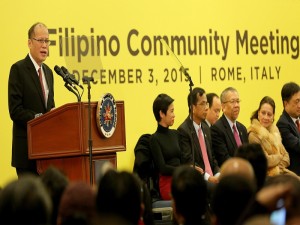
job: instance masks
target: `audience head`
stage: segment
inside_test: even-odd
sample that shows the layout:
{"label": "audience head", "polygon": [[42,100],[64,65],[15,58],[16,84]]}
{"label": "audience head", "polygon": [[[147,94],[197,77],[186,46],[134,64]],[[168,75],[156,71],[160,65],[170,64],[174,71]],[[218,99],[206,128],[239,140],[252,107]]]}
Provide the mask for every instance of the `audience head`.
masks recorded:
{"label": "audience head", "polygon": [[263,97],[259,104],[259,106],[257,110],[253,112],[252,116],[251,117],[251,122],[253,119],[257,119],[260,123],[260,124],[266,128],[270,127],[273,123],[274,122],[275,108],[275,104],[274,100],[270,97],[268,96],[264,96],[266,97]]}
{"label": "audience head", "polygon": [[244,177],[254,182],[255,180],[255,178],[254,171],[250,162],[242,158],[236,157],[231,157],[223,163],[220,169],[220,180],[224,177],[228,176],[229,175],[239,175]]}
{"label": "audience head", "polygon": [[222,92],[220,98],[221,100],[222,110],[226,117],[232,121],[232,122],[236,121],[239,115],[240,109],[240,100],[239,95],[236,89],[232,87],[228,87]]}
{"label": "audience head", "polygon": [[173,211],[174,209],[176,219],[179,224],[198,224],[203,219],[202,216],[206,213],[207,207],[207,187],[203,177],[199,172],[192,167],[188,166],[179,166],[175,171],[172,178],[171,191],[173,203]]}
{"label": "audience head", "polygon": [[253,198],[255,194],[255,186],[253,182],[246,177],[241,174],[233,173],[225,176],[220,180],[215,189],[213,195],[211,205],[213,215],[212,217],[216,224],[221,225],[235,225],[241,215],[248,204]]}
{"label": "audience head", "polygon": [[244,144],[239,147],[235,154],[235,157],[238,157],[243,158],[250,162],[254,171],[255,177],[256,178],[257,190],[261,189],[263,186],[265,182],[267,174],[267,167],[268,169],[267,159],[263,150],[260,144],[254,143],[250,143],[252,144]]}
{"label": "audience head", "polygon": [[221,109],[221,102],[218,95],[214,93],[209,93],[205,96],[207,96],[207,99],[209,106],[207,113],[206,120],[210,123],[208,124],[213,125],[219,118],[220,113]]}
{"label": "audience head", "polygon": [[173,125],[175,116],[174,111],[174,107],[173,103],[174,99],[172,99],[169,95],[165,94],[159,94],[156,98],[153,103],[153,111],[155,118],[158,123],[162,123],[168,126],[172,126]]}
{"label": "audience head", "polygon": [[281,91],[281,95],[284,109],[290,116],[294,118],[298,118],[300,115],[300,88],[298,84],[294,82],[291,82],[284,84]]}
{"label": "audience head", "polygon": [[22,176],[17,180],[12,181],[3,188],[0,195],[0,224],[16,224],[45,225],[50,223],[51,216],[52,210],[52,203],[49,195],[44,185],[39,177],[27,174]]}
{"label": "audience head", "polygon": [[90,224],[95,215],[96,211],[96,194],[92,187],[88,184],[81,181],[72,182],[68,185],[63,193],[59,207],[57,222],[58,225],[86,224]]}
{"label": "audience head", "polygon": [[284,205],[286,209],[286,224],[300,224],[300,182],[299,177],[298,177],[291,175],[286,174],[282,174],[280,175],[274,176],[269,178],[266,182],[266,187],[268,187],[274,185],[282,184],[286,187],[288,186],[290,187],[290,191],[288,193],[285,197],[283,197],[284,201]]}
{"label": "audience head", "polygon": [[53,210],[51,221],[51,224],[56,224],[58,212],[58,209],[61,197],[64,191],[68,184],[68,179],[60,170],[55,167],[51,166],[45,172],[41,174],[41,179],[45,186],[52,200]]}
{"label": "audience head", "polygon": [[139,178],[138,180],[140,183],[141,188],[142,192],[141,195],[142,209],[142,213],[141,217],[143,221],[144,225],[154,225],[154,216],[152,208],[152,200],[150,192],[145,182],[142,182]]}
{"label": "audience head", "polygon": [[96,183],[98,184],[101,179],[107,171],[111,170],[115,170],[115,166],[109,161],[108,160],[106,161],[99,161],[99,165],[97,165],[95,171]]}
{"label": "audience head", "polygon": [[268,215],[263,214],[260,214],[256,215],[250,218],[243,223],[243,225],[274,225],[270,220],[270,216]]}
{"label": "audience head", "polygon": [[119,216],[129,222],[133,224],[137,224],[142,214],[142,207],[141,186],[137,177],[130,173],[125,171],[120,172],[113,170],[108,170],[100,180],[98,187],[98,191],[96,199],[96,203],[98,212],[102,215],[114,215]]}

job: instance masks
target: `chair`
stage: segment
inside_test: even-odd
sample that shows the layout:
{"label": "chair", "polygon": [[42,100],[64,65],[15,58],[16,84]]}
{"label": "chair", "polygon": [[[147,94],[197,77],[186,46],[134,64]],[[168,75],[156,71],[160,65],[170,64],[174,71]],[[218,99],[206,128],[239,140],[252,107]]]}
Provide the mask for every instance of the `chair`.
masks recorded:
{"label": "chair", "polygon": [[155,166],[151,155],[151,151],[149,141],[150,143],[151,134],[142,134],[139,138],[134,149],[135,159],[133,168],[133,172],[137,174],[140,178],[146,185],[149,190],[151,196],[152,202],[152,209],[154,216],[155,224],[173,224],[173,210],[171,206],[171,201],[162,200],[159,193],[158,182],[158,172]]}

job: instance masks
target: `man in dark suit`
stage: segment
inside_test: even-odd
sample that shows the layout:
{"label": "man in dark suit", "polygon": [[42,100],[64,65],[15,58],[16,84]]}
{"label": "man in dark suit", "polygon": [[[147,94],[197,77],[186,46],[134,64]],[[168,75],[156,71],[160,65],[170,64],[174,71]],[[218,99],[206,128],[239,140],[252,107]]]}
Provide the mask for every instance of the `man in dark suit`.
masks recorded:
{"label": "man in dark suit", "polygon": [[[205,92],[202,88],[194,88],[188,97],[189,115],[183,123],[178,127],[178,131],[180,135],[180,145],[182,152],[182,159],[183,163],[194,165],[200,167],[204,172],[204,179],[212,183],[218,183],[219,168],[215,159],[213,152],[211,148],[211,136],[209,128],[205,123],[205,119],[207,112],[208,104]],[[204,139],[204,147],[200,146],[200,134]],[[209,160],[207,161],[205,160],[205,156]]]}
{"label": "man in dark suit", "polygon": [[281,94],[284,110],[278,121],[276,125],[278,127],[282,137],[282,142],[290,156],[290,164],[289,169],[296,173],[296,174],[300,175],[300,123],[298,128],[297,119],[299,122],[300,112],[300,89],[299,85],[293,82],[289,82],[291,83],[287,83],[282,87]]}
{"label": "man in dark suit", "polygon": [[224,90],[220,96],[223,114],[213,126],[211,126],[212,148],[213,148],[218,165],[220,166],[230,157],[234,156],[236,150],[240,145],[244,143],[248,143],[248,139],[247,130],[245,126],[239,122],[237,120],[240,110],[240,102],[239,95],[236,89],[232,87],[229,87]]}
{"label": "man in dark suit", "polygon": [[208,126],[211,127],[219,118],[219,117],[221,110],[221,102],[218,95],[214,93],[209,93],[205,96],[207,96],[207,100],[209,104],[209,106],[206,117],[205,121]]}
{"label": "man in dark suit", "polygon": [[47,65],[43,63],[47,58],[50,43],[48,29],[43,23],[36,23],[28,30],[28,41],[29,53],[24,59],[17,62],[11,66],[8,85],[8,99],[10,116],[13,122],[12,160],[11,165],[16,168],[17,175],[19,176],[28,172],[37,174],[36,165],[36,161],[28,159],[27,134],[27,122],[51,110],[55,106],[54,99],[53,74],[51,70]]}

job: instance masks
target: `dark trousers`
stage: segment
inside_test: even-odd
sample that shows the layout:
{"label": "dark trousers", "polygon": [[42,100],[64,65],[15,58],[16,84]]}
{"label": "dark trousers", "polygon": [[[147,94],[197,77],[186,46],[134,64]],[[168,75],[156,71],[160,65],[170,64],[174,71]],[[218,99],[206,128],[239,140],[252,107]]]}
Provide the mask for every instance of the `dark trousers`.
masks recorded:
{"label": "dark trousers", "polygon": [[36,166],[36,165],[29,168],[16,168],[16,172],[18,177],[19,178],[24,175],[28,174],[37,175],[37,176],[39,175],[36,168]]}

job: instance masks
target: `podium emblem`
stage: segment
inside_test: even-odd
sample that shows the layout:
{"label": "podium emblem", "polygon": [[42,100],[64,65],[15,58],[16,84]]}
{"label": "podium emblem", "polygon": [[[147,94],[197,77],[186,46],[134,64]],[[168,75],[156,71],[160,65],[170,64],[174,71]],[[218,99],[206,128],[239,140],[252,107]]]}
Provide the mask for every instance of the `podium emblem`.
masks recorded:
{"label": "podium emblem", "polygon": [[117,122],[117,109],[115,101],[113,97],[110,93],[105,93],[102,97],[98,102],[96,113],[97,122],[97,126],[98,130],[102,136],[108,138],[112,136],[116,128]]}

